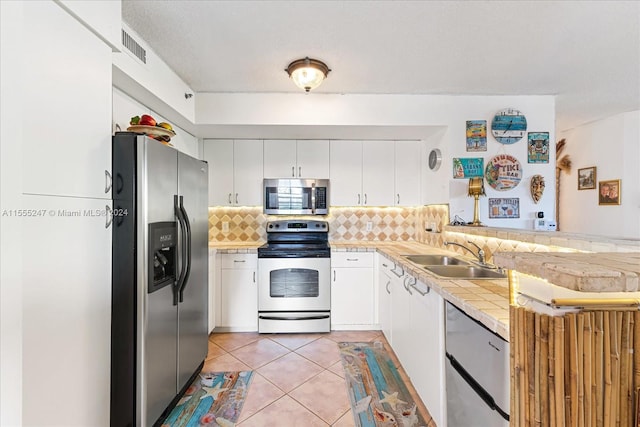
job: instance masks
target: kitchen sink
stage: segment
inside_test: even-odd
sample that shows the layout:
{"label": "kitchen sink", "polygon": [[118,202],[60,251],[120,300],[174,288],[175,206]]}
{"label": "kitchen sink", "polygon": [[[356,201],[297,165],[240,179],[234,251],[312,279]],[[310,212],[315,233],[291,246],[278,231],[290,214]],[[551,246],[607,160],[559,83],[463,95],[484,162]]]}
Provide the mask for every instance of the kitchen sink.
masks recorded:
{"label": "kitchen sink", "polygon": [[499,270],[470,265],[430,265],[428,266],[424,266],[425,269],[441,277],[446,278],[471,279],[500,279],[508,277]]}
{"label": "kitchen sink", "polygon": [[408,260],[417,264],[424,266],[438,266],[461,265],[469,265],[469,263],[457,258],[444,255],[405,255],[404,257]]}

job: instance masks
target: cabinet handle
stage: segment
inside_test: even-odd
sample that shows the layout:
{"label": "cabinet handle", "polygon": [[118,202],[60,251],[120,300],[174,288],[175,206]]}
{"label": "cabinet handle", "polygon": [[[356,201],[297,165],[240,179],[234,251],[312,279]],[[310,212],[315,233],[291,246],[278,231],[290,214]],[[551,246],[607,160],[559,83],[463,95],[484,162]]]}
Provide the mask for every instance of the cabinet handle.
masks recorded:
{"label": "cabinet handle", "polygon": [[365,193],[364,196],[364,203],[366,206],[367,202],[367,193]]}
{"label": "cabinet handle", "polygon": [[345,260],[350,261],[354,262],[352,261],[357,261],[360,259],[356,258],[349,258]]}
{"label": "cabinet handle", "polygon": [[398,192],[397,197],[397,204],[400,204],[400,196]]}
{"label": "cabinet handle", "polygon": [[416,285],[416,282],[415,282],[409,286],[413,288],[422,296],[426,296],[430,291],[430,287],[427,287],[427,291],[425,292],[421,291]]}
{"label": "cabinet handle", "polygon": [[333,273],[333,280],[335,283],[336,279],[336,271],[334,268]]}
{"label": "cabinet handle", "polygon": [[104,192],[107,193],[112,189],[113,182],[111,173],[107,170],[105,170],[105,188]]}
{"label": "cabinet handle", "polygon": [[253,275],[253,283],[256,283],[256,273],[254,270]]}
{"label": "cabinet handle", "polygon": [[111,226],[113,219],[113,212],[109,205],[105,205],[106,214],[106,218],[105,229],[109,228]]}
{"label": "cabinet handle", "polygon": [[389,286],[391,282],[392,281],[388,280],[386,285],[385,286],[386,291],[388,294],[392,294],[391,293],[389,289]]}
{"label": "cabinet handle", "polygon": [[409,277],[410,276],[405,276],[405,278],[403,280],[403,285],[406,291],[411,295],[413,295],[413,294],[409,288],[409,286],[407,284],[407,280]]}
{"label": "cabinet handle", "polygon": [[360,205],[361,203],[361,197],[359,193],[358,194],[358,200],[357,204]]}
{"label": "cabinet handle", "polygon": [[303,176],[301,174],[301,166],[299,166],[299,170],[298,177],[299,177]]}
{"label": "cabinet handle", "polygon": [[243,263],[247,260],[235,260],[232,262],[237,263]]}
{"label": "cabinet handle", "polygon": [[231,204],[232,204],[232,193],[229,193],[228,196],[228,203]]}
{"label": "cabinet handle", "polygon": [[386,268],[388,267],[388,265],[383,263],[382,266]]}
{"label": "cabinet handle", "polygon": [[235,204],[238,205],[238,193],[235,193]]}
{"label": "cabinet handle", "polygon": [[292,177],[295,177],[295,166],[292,166]]}

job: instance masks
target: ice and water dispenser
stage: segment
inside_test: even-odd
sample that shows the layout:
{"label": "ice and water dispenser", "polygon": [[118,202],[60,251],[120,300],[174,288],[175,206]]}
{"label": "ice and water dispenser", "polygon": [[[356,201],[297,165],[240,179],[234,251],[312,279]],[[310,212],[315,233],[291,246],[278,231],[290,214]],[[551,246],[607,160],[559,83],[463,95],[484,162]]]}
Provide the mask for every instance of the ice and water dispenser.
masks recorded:
{"label": "ice and water dispenser", "polygon": [[177,258],[177,229],[176,222],[159,222],[149,224],[149,258],[148,263],[149,267],[148,294],[170,285],[172,285],[176,282]]}

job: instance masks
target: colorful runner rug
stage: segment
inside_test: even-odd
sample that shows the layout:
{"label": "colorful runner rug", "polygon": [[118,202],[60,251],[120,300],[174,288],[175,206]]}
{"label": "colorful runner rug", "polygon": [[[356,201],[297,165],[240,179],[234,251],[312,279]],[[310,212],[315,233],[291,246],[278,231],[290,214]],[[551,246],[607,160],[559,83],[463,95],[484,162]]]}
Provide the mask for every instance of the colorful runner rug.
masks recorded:
{"label": "colorful runner rug", "polygon": [[399,373],[381,342],[371,343],[343,342],[339,344],[342,363],[345,373],[349,398],[354,416],[356,427],[381,427],[402,426],[409,427],[428,426],[422,416],[416,411],[417,407]]}
{"label": "colorful runner rug", "polygon": [[201,373],[189,387],[182,398],[161,426],[164,427],[221,426],[225,427],[234,426],[238,419],[247,394],[249,384],[252,378],[253,371],[243,371],[241,372],[223,372]]}

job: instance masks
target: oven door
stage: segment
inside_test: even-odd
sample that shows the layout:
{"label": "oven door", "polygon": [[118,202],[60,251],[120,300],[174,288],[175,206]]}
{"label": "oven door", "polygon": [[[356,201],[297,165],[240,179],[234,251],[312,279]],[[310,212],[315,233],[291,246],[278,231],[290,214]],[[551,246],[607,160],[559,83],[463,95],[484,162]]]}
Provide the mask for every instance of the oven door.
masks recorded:
{"label": "oven door", "polygon": [[330,258],[259,258],[259,271],[258,308],[260,312],[325,311],[330,311]]}

